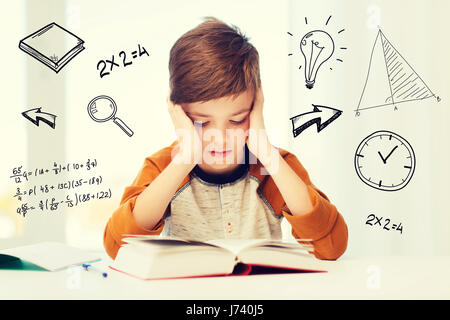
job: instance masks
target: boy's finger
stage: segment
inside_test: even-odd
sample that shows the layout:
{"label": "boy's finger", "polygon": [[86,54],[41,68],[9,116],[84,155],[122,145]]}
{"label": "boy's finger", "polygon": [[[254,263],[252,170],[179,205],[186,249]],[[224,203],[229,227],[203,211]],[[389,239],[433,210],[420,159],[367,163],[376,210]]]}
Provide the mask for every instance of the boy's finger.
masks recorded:
{"label": "boy's finger", "polygon": [[252,114],[254,110],[258,110],[262,109],[264,101],[263,95],[262,92],[262,88],[260,87],[256,93],[255,96],[252,108]]}
{"label": "boy's finger", "polygon": [[257,92],[255,100],[255,104],[261,105],[264,101],[264,97],[262,89],[262,87],[261,85]]}
{"label": "boy's finger", "polygon": [[184,114],[184,112],[180,105],[176,104],[174,106],[173,104],[173,109],[176,114],[181,115],[183,112]]}
{"label": "boy's finger", "polygon": [[174,106],[174,110],[177,115],[184,118],[188,118],[189,120],[189,118],[182,107],[180,107],[182,106],[177,104],[175,105]]}
{"label": "boy's finger", "polygon": [[169,98],[168,100],[168,108],[169,112],[176,114],[180,114],[180,110],[182,113],[183,111],[180,105],[176,104],[174,104]]}
{"label": "boy's finger", "polygon": [[171,101],[169,97],[167,97],[166,99],[167,105],[167,107],[170,113],[171,111],[172,113],[174,105],[172,101]]}

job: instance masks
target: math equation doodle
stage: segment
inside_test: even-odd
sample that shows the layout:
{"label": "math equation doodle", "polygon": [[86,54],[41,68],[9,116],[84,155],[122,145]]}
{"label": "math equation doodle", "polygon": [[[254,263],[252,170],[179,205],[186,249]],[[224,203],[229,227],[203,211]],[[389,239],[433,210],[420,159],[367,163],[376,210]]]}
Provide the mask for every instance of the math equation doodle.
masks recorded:
{"label": "math equation doodle", "polygon": [[99,60],[97,64],[97,70],[99,71],[100,79],[107,75],[110,75],[114,68],[117,68],[121,66],[125,68],[126,67],[133,64],[134,59],[138,58],[144,55],[150,56],[145,48],[138,43],[138,49],[134,51],[131,51],[131,54],[127,56],[127,53],[123,50],[119,52],[119,57],[117,61],[114,55],[112,55],[111,60]]}
{"label": "math equation doodle", "polygon": [[399,231],[401,235],[403,231],[403,227],[401,222],[398,224],[390,224],[392,220],[388,218],[384,218],[383,226],[382,223],[383,217],[377,217],[377,216],[373,214],[369,214],[365,223],[366,224],[368,225],[378,227],[376,226],[382,227],[383,230],[388,230],[386,231],[392,230]]}
{"label": "math equation doodle", "polygon": [[[103,187],[103,176],[92,173],[98,164],[96,159],[88,159],[87,161],[61,164],[56,162],[51,166],[29,170],[26,169],[22,166],[12,168],[12,174],[9,178],[13,179],[16,185],[14,197],[19,203],[16,212],[24,217],[31,211],[37,210],[46,211],[55,211],[64,205],[68,208],[76,206],[89,201],[111,198],[112,194],[111,188]],[[78,177],[74,179],[68,178],[63,173],[75,175],[88,174],[86,177]],[[52,180],[52,182],[45,181],[46,178],[54,177],[59,175],[62,178],[58,181]],[[98,190],[85,190],[89,187],[101,188]]]}

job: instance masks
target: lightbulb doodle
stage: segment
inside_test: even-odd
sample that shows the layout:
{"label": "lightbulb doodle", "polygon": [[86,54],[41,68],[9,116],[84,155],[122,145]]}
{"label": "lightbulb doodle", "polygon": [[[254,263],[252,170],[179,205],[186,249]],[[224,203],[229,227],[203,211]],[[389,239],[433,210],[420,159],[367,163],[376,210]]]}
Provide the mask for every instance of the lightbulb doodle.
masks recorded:
{"label": "lightbulb doodle", "polygon": [[[332,35],[334,32],[329,32],[319,29],[313,29],[313,30],[306,32],[300,39],[298,48],[303,57],[303,64],[298,67],[301,69],[303,65],[306,86],[308,89],[312,89],[316,83],[318,71],[324,69],[324,65],[329,64],[329,60],[335,55],[336,49],[335,42]],[[325,25],[327,27],[332,17],[331,14],[326,21]],[[335,33],[339,36],[346,29],[341,29]],[[338,50],[347,50],[347,47],[339,46]],[[343,62],[342,58],[339,57],[334,61]],[[288,32],[288,36],[295,37],[292,33]],[[305,24],[308,25],[308,20],[305,16]],[[294,54],[289,52],[288,56],[292,56]],[[329,70],[333,70],[331,66],[329,66]]]}
{"label": "lightbulb doodle", "polygon": [[355,170],[359,178],[367,185],[373,188],[384,191],[396,191],[405,187],[410,181],[414,173],[416,165],[416,159],[415,154],[410,144],[403,138],[399,135],[393,132],[385,130],[381,130],[373,133],[363,139],[357,148],[354,159]]}
{"label": "lightbulb doodle", "polygon": [[368,71],[364,85],[355,114],[356,116],[360,116],[360,111],[370,109],[388,106],[392,106],[397,110],[397,104],[428,99],[434,97],[439,103],[440,97],[436,96],[408,62],[391,43],[386,37],[383,32],[379,29],[371,52]]}
{"label": "lightbulb doodle", "polygon": [[309,127],[316,123],[317,127],[317,132],[321,131],[342,114],[342,111],[329,107],[318,105],[313,104],[313,111],[308,112],[289,118],[292,122],[292,130],[294,138],[296,137],[305,130]]}

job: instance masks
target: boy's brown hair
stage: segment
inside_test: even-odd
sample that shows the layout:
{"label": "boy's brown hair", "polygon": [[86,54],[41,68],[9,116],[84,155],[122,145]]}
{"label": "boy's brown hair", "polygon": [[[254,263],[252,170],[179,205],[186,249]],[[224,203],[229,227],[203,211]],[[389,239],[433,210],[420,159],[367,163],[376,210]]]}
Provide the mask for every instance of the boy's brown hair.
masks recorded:
{"label": "boy's brown hair", "polygon": [[169,63],[171,99],[174,104],[207,101],[227,96],[235,96],[249,89],[256,92],[260,85],[259,56],[256,49],[240,31],[237,27],[227,25],[214,17],[207,17],[204,22],[183,35],[176,41],[171,50]]}

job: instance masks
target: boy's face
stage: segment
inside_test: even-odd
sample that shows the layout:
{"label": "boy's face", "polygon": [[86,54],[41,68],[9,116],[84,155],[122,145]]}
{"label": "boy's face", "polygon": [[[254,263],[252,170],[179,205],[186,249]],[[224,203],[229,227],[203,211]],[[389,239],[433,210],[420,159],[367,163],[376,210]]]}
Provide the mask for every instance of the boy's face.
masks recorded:
{"label": "boy's face", "polygon": [[247,90],[235,97],[234,99],[230,96],[204,102],[182,103],[181,105],[186,114],[193,122],[197,121],[202,123],[201,131],[202,147],[202,161],[198,164],[200,168],[209,173],[216,174],[226,174],[231,172],[240,164],[244,163],[244,147],[249,127],[249,116],[252,106],[254,98],[253,91]]}

